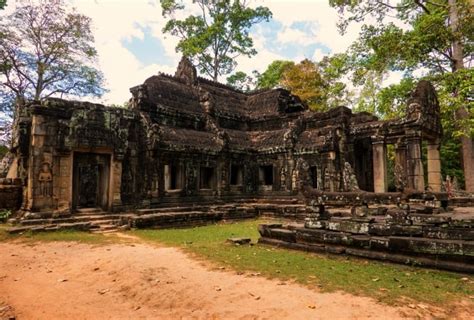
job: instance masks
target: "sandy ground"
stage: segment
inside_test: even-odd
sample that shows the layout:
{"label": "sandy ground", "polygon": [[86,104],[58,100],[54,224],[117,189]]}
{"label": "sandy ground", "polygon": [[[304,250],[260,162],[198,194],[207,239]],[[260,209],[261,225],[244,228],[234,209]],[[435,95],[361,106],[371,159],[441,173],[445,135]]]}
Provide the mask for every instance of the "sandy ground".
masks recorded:
{"label": "sandy ground", "polygon": [[410,308],[397,308],[379,304],[372,299],[341,293],[322,293],[294,284],[265,279],[257,275],[243,274],[210,268],[174,248],[156,247],[145,243],[96,246],[74,243],[46,243],[26,244],[9,242],[0,244],[0,319],[14,316],[18,319],[212,319],[394,319],[423,315]]}

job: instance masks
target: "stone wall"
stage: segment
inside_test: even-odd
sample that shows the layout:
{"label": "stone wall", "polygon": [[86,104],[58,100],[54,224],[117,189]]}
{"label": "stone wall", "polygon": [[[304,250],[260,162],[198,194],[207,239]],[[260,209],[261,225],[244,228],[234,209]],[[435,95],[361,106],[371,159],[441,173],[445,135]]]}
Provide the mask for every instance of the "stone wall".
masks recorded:
{"label": "stone wall", "polygon": [[20,180],[4,179],[0,179],[0,210],[9,210],[14,211],[20,208],[22,197],[22,188]]}

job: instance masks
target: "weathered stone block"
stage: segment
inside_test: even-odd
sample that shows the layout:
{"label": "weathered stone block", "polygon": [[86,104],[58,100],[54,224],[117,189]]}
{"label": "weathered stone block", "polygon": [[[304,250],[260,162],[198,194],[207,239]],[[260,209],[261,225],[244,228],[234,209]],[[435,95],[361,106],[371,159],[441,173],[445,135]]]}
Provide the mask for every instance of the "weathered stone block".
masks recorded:
{"label": "weathered stone block", "polygon": [[422,231],[423,237],[428,238],[440,239],[451,240],[474,240],[474,229],[466,228],[449,228],[441,227],[427,226],[423,226]]}
{"label": "weathered stone block", "polygon": [[384,237],[371,237],[370,240],[370,244],[369,242],[370,249],[375,250],[382,250],[382,251],[390,249],[389,248],[389,239]]}
{"label": "weathered stone block", "polygon": [[369,230],[369,223],[363,223],[350,220],[346,221],[329,221],[327,224],[327,229],[337,231],[358,234],[368,234]]}
{"label": "weathered stone block", "polygon": [[387,223],[396,224],[407,224],[408,220],[407,221],[408,212],[402,209],[390,209],[388,210],[387,211],[386,217],[386,221]]}
{"label": "weathered stone block", "polygon": [[269,234],[270,237],[276,239],[288,242],[296,242],[296,231],[289,230],[280,228],[272,228],[268,230]]}
{"label": "weathered stone block", "polygon": [[369,213],[369,208],[366,206],[353,206],[351,209],[351,215],[354,217],[366,217]]}
{"label": "weathered stone block", "polygon": [[409,252],[420,253],[424,253],[444,255],[463,255],[464,251],[463,249],[464,241],[456,240],[444,240],[424,238],[393,237],[389,237],[389,246],[391,251]]}
{"label": "weathered stone block", "polygon": [[413,222],[411,223],[414,225],[421,225],[430,224],[435,225],[448,224],[450,223],[452,219],[448,216],[435,215],[417,214],[410,214],[409,216],[408,214],[408,219]]}

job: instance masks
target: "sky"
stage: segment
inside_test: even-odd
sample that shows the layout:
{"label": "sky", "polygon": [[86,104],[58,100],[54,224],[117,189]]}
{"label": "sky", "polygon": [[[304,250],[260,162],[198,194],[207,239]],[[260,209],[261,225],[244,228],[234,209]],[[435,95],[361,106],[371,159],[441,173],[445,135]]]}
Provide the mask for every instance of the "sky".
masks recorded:
{"label": "sky", "polygon": [[[100,101],[107,104],[122,104],[132,96],[128,89],[144,82],[147,78],[160,72],[173,74],[181,57],[175,50],[178,38],[161,33],[166,21],[162,16],[159,0],[69,0],[78,11],[92,18],[96,48],[98,52],[98,68],[105,74],[107,92]],[[249,73],[254,70],[263,72],[270,63],[277,59],[291,60],[297,62],[307,58],[318,61],[325,55],[343,52],[357,37],[360,26],[352,24],[344,36],[340,35],[336,26],[338,15],[336,9],[330,7],[327,0],[253,0],[253,5],[265,5],[273,12],[273,18],[268,22],[259,23],[250,30],[258,54],[251,58],[239,57],[236,71],[243,71]],[[190,14],[191,9],[182,15]],[[219,79],[225,82],[225,78]]]}

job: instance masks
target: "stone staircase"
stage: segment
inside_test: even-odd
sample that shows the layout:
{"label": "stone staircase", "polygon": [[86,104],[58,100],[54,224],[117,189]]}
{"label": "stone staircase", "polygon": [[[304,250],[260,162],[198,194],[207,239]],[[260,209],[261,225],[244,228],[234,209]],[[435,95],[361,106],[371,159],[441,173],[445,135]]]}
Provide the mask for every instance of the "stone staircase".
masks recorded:
{"label": "stone staircase", "polygon": [[293,197],[276,197],[227,199],[214,202],[205,202],[163,203],[154,208],[138,209],[133,213],[124,214],[108,213],[99,208],[83,208],[70,215],[55,217],[50,214],[40,213],[31,215],[27,218],[17,221],[15,227],[9,229],[9,233],[19,233],[27,231],[35,232],[64,230],[71,229],[89,231],[96,233],[106,233],[119,231],[120,227],[147,228],[168,228],[200,226],[221,221],[229,221],[255,218],[259,216],[279,218],[303,221],[307,214],[307,208],[303,200]]}
{"label": "stone staircase", "polygon": [[140,209],[136,211],[136,215],[128,217],[121,223],[136,228],[145,228],[149,227],[158,228],[186,227],[203,225],[220,221],[227,221],[254,218],[258,216],[273,217],[303,221],[306,216],[306,206],[300,199],[292,198],[282,198],[260,199],[247,198],[216,204],[177,204],[165,207],[160,207],[148,209]]}
{"label": "stone staircase", "polygon": [[25,219],[19,220],[14,227],[8,229],[8,233],[21,233],[27,231],[37,232],[46,231],[71,230],[71,229],[78,230],[91,231],[97,233],[116,232],[124,218],[130,216],[130,214],[120,214],[108,213],[99,208],[84,208],[82,209],[78,209],[73,215],[47,218]]}

